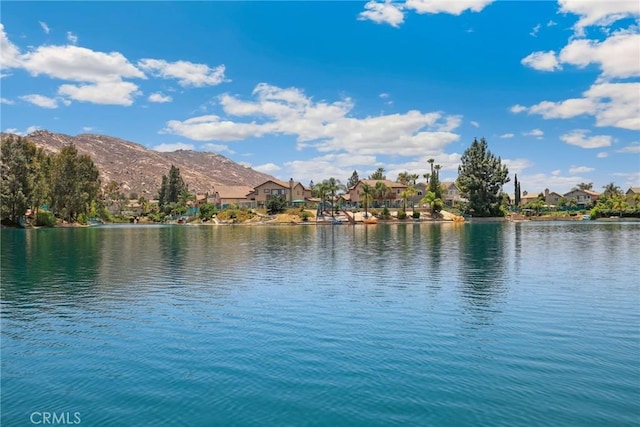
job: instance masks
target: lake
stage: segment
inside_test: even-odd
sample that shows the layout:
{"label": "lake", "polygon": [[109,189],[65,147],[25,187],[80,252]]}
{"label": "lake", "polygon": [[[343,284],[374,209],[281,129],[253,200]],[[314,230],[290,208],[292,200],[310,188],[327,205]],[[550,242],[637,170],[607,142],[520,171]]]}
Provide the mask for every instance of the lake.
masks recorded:
{"label": "lake", "polygon": [[401,425],[574,426],[639,425],[640,419],[640,224],[579,221],[467,224],[438,223],[365,226],[110,226],[63,229],[1,230],[2,321],[1,426],[45,424],[45,420],[95,426],[222,425],[303,425],[350,426]]}

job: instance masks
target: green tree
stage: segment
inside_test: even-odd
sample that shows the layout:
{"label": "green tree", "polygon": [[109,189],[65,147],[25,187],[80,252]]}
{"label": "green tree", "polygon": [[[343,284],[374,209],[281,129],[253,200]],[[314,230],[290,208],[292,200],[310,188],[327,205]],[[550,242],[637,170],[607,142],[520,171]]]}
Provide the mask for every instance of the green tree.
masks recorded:
{"label": "green tree", "polygon": [[517,178],[517,174],[515,174],[514,179],[514,203],[516,208],[520,207],[521,197],[521,192],[520,183],[519,183]]}
{"label": "green tree", "polygon": [[577,183],[577,188],[581,189],[582,190],[592,190],[593,186],[593,183],[591,182],[588,183],[582,182],[578,184]]}
{"label": "green tree", "polygon": [[79,155],[75,145],[64,145],[52,161],[51,176],[51,203],[55,213],[65,220],[70,222],[75,221],[80,213],[86,214],[90,207],[92,201],[97,199],[98,193],[100,187],[99,172],[90,157],[86,155]]}
{"label": "green tree", "polygon": [[[417,191],[413,185],[409,185],[400,195],[403,200],[404,205],[404,209],[406,212],[407,206],[407,202],[409,198],[411,198],[417,194]],[[415,204],[412,204],[412,211],[415,212]]]}
{"label": "green tree", "polygon": [[410,174],[406,171],[404,171],[399,173],[397,179],[395,181],[404,185],[409,185],[411,182],[411,174]]}
{"label": "green tree", "polygon": [[362,198],[363,205],[365,210],[365,218],[369,217],[368,216],[368,209],[369,205],[373,199],[374,189],[372,186],[366,183],[363,183],[360,194],[359,194]]}
{"label": "green tree", "polygon": [[320,212],[321,216],[325,208],[325,203],[326,197],[329,192],[328,184],[326,179],[324,181],[315,185],[314,186],[312,193],[315,197],[320,198]]}
{"label": "green tree", "polygon": [[171,166],[168,177],[163,174],[161,187],[159,191],[159,203],[160,209],[166,213],[174,212],[184,212],[186,209],[186,202],[189,196],[187,187],[182,178],[179,169],[173,165]]}
{"label": "green tree", "polygon": [[421,199],[420,204],[429,204],[430,208],[432,214],[436,214],[442,210],[443,204],[442,199],[438,198],[435,193],[431,191],[427,191],[426,195]]}
{"label": "green tree", "polygon": [[31,157],[30,152],[35,151],[35,146],[24,138],[11,136],[2,140],[0,150],[1,170],[0,192],[1,212],[2,218],[14,224],[18,224],[20,220],[25,214],[28,208],[31,195]]}
{"label": "green tree", "polygon": [[216,207],[214,204],[210,203],[203,203],[199,208],[199,215],[200,219],[204,221],[208,221],[217,211]]}
{"label": "green tree", "polygon": [[327,193],[331,195],[332,210],[331,208],[332,217],[334,217],[335,210],[334,206],[336,202],[336,195],[338,191],[343,191],[347,188],[337,179],[332,177],[322,182]]}
{"label": "green tree", "polygon": [[281,195],[275,196],[270,196],[266,202],[266,208],[268,213],[272,215],[284,211],[287,205],[287,201],[285,197]]}
{"label": "green tree", "polygon": [[622,195],[623,193],[620,187],[614,184],[616,183],[612,182],[611,182],[602,188],[604,189],[602,196],[605,197],[610,198],[618,195]]}
{"label": "green tree", "polygon": [[385,171],[383,167],[379,167],[372,175],[370,175],[368,179],[373,180],[386,180],[386,176],[384,174]]}
{"label": "green tree", "polygon": [[391,188],[388,186],[382,181],[377,181],[374,188],[374,195],[375,199],[380,200],[380,204],[384,204],[384,199],[388,197],[390,192]]}
{"label": "green tree", "polygon": [[504,184],[509,181],[507,167],[502,164],[500,157],[495,157],[487,148],[487,141],[483,137],[479,142],[476,138],[462,156],[458,172],[458,186],[463,194],[469,201],[466,208],[470,214],[480,217],[495,216],[502,216],[501,203],[501,189]]}
{"label": "green tree", "polygon": [[355,186],[360,181],[359,176],[356,170],[354,170],[350,178],[348,179],[347,184],[347,188],[351,188]]}

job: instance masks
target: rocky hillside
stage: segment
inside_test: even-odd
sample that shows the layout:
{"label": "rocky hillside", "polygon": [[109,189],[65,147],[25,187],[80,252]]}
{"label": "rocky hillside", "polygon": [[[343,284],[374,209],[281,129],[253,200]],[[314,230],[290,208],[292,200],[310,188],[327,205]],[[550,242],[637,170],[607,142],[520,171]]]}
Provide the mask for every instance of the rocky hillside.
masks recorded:
{"label": "rocky hillside", "polygon": [[155,199],[163,174],[168,174],[172,164],[179,168],[182,176],[190,191],[200,193],[211,192],[215,185],[240,185],[255,186],[273,177],[236,163],[226,157],[213,153],[182,150],[167,153],[157,152],[135,143],[104,135],[86,134],[72,136],[40,130],[27,135],[28,139],[52,153],[58,152],[63,145],[73,143],[77,147],[79,154],[89,154],[99,170],[102,184],[106,186],[111,181],[117,181],[125,194],[134,193]]}

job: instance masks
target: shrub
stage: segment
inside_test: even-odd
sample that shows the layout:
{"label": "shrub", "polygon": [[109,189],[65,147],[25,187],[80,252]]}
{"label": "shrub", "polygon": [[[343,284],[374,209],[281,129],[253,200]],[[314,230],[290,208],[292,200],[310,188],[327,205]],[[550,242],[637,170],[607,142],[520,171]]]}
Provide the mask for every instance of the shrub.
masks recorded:
{"label": "shrub", "polygon": [[308,220],[314,215],[307,211],[301,211],[299,215],[303,222],[308,222]]}
{"label": "shrub", "polygon": [[43,211],[39,211],[36,216],[35,225],[38,226],[51,227],[55,225],[56,221],[54,216],[51,212]]}
{"label": "shrub", "polygon": [[419,211],[415,211],[412,213],[412,217],[415,219],[419,219],[420,217],[420,213]]}
{"label": "shrub", "polygon": [[398,221],[399,220],[405,220],[407,218],[407,214],[406,211],[402,210],[399,210],[397,214]]}
{"label": "shrub", "polygon": [[[387,220],[391,218],[391,215],[388,208],[385,206],[382,211],[381,216],[381,217],[383,220]],[[405,216],[406,218],[406,213]]]}
{"label": "shrub", "polygon": [[77,218],[77,222],[80,224],[85,225],[87,224],[87,219],[85,214],[84,213],[80,213]]}

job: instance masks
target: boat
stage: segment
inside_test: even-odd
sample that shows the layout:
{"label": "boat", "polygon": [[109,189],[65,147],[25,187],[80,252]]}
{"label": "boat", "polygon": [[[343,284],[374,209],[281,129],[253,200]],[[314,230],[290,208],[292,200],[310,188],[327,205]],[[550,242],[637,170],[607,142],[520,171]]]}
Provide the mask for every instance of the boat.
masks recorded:
{"label": "boat", "polygon": [[368,225],[372,225],[377,224],[378,221],[377,218],[373,217],[372,218],[368,218],[363,220],[364,224]]}
{"label": "boat", "polygon": [[334,218],[331,223],[333,224],[331,225],[342,225],[343,223],[341,219]]}

